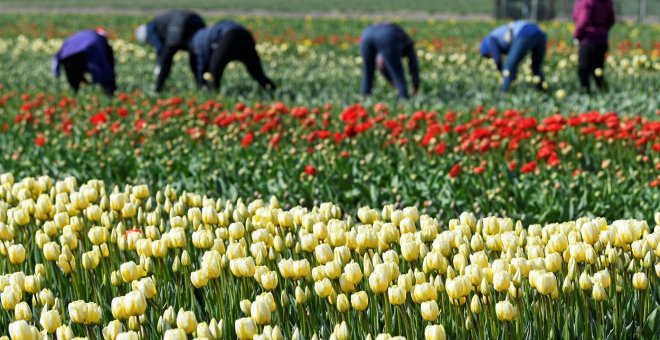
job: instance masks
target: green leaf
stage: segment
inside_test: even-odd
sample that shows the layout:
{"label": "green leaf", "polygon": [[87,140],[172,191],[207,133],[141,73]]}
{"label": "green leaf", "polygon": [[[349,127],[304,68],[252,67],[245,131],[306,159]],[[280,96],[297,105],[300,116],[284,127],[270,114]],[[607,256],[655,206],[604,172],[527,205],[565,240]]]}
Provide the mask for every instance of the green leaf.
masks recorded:
{"label": "green leaf", "polygon": [[658,331],[657,327],[659,326],[658,318],[660,317],[658,314],[660,307],[657,307],[654,311],[650,313],[646,320],[642,329],[642,337],[646,339],[651,339],[656,335]]}

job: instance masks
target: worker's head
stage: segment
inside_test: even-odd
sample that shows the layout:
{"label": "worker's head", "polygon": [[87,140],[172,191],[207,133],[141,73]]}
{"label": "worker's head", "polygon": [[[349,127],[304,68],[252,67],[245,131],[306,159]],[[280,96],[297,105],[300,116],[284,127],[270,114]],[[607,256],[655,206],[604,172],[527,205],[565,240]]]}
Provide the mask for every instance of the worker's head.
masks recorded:
{"label": "worker's head", "polygon": [[490,41],[488,38],[484,38],[481,43],[480,48],[480,53],[482,57],[490,58],[490,48],[491,50]]}
{"label": "worker's head", "polygon": [[99,26],[95,28],[95,31],[97,34],[107,38],[108,37],[108,33],[106,29],[104,27],[100,26]]}
{"label": "worker's head", "polygon": [[136,40],[141,43],[146,43],[147,39],[147,28],[146,24],[145,24],[138,26],[134,33]]}

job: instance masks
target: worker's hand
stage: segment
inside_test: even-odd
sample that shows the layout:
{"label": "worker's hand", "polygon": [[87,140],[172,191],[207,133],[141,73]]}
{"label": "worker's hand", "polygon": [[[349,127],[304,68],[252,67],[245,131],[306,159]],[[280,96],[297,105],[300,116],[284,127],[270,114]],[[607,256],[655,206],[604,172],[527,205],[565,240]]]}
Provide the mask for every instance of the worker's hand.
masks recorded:
{"label": "worker's hand", "polygon": [[579,46],[580,42],[577,38],[575,38],[573,39],[573,43],[575,46]]}
{"label": "worker's hand", "polygon": [[154,75],[157,76],[160,74],[160,69],[161,71],[160,65],[157,65],[154,70]]}

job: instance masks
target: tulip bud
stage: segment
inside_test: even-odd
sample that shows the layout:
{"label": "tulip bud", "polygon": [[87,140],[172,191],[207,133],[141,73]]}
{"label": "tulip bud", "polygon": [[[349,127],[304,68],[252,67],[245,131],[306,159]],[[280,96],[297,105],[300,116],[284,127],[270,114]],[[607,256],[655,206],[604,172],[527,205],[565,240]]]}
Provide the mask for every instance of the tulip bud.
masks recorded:
{"label": "tulip bud", "polygon": [[15,244],[10,246],[9,245],[8,254],[9,260],[11,264],[22,264],[25,260],[26,255],[26,251],[23,245],[21,244]]}
{"label": "tulip bud", "polygon": [[425,340],[446,340],[446,334],[443,326],[441,325],[428,325],[425,329],[424,334]]}
{"label": "tulip bud", "polygon": [[367,308],[368,304],[368,297],[366,293],[367,292],[361,291],[360,292],[352,294],[351,297],[351,305],[355,310],[359,311],[363,311]]}
{"label": "tulip bud", "polygon": [[406,290],[401,287],[397,285],[393,286],[388,288],[388,297],[391,304],[396,305],[401,305],[405,303],[406,297]]}
{"label": "tulip bud", "polygon": [[240,318],[235,321],[235,332],[238,339],[252,339],[258,330],[256,324],[252,318],[246,317],[248,318]]}
{"label": "tulip bud", "polygon": [[185,311],[181,308],[177,314],[176,320],[176,324],[178,328],[184,330],[186,334],[190,334],[196,331],[197,327],[197,321],[194,312],[190,311]]}
{"label": "tulip bud", "polygon": [[432,301],[426,301],[421,304],[421,313],[424,320],[429,321],[434,321],[438,318],[439,312],[439,308],[436,301],[434,300],[430,300]]}
{"label": "tulip bud", "polygon": [[470,306],[472,313],[477,314],[479,314],[481,311],[481,302],[477,295],[475,295],[477,294],[473,295]]}
{"label": "tulip bud", "polygon": [[170,329],[165,331],[163,338],[163,340],[186,340],[187,338],[186,332],[182,329],[178,328],[174,329]]}
{"label": "tulip bud", "polygon": [[633,275],[632,282],[634,289],[639,290],[646,290],[649,284],[649,281],[647,275],[643,272],[638,272]]}
{"label": "tulip bud", "polygon": [[32,321],[32,312],[28,303],[23,301],[17,304],[14,309],[14,316],[15,320],[19,320]]}
{"label": "tulip bud", "polygon": [[349,301],[346,295],[344,294],[339,294],[337,297],[336,305],[337,309],[340,313],[344,313],[348,311],[350,307]]}
{"label": "tulip bud", "polygon": [[5,286],[2,292],[1,296],[1,300],[3,308],[8,311],[13,310],[18,303],[22,300],[22,292],[20,288],[10,284],[10,285]]}
{"label": "tulip bud", "polygon": [[603,286],[600,282],[595,282],[593,286],[592,295],[594,299],[595,300],[600,302],[606,299],[607,295]]}
{"label": "tulip bud", "polygon": [[304,305],[307,300],[307,296],[306,296],[304,291],[303,290],[300,286],[297,286],[295,290],[295,295],[296,303],[300,305]]}
{"label": "tulip bud", "polygon": [[498,319],[502,321],[510,321],[514,319],[517,313],[516,309],[509,301],[505,300],[506,301],[501,301],[496,304],[496,314]]}
{"label": "tulip bud", "polygon": [[17,320],[11,323],[10,323],[8,327],[9,335],[12,339],[37,339],[38,332],[37,329],[30,325],[24,320]]}
{"label": "tulip bud", "polygon": [[505,272],[499,271],[494,274],[493,279],[493,285],[495,289],[499,292],[502,292],[508,290],[510,284],[508,272]]}
{"label": "tulip bud", "polygon": [[200,288],[205,287],[208,283],[209,278],[204,270],[196,270],[198,271],[194,271],[190,274],[190,278],[192,283],[195,288]]}
{"label": "tulip bud", "polygon": [[57,328],[61,326],[61,319],[58,310],[54,309],[55,310],[42,311],[40,318],[40,323],[44,330],[48,333],[54,333],[57,329]]}

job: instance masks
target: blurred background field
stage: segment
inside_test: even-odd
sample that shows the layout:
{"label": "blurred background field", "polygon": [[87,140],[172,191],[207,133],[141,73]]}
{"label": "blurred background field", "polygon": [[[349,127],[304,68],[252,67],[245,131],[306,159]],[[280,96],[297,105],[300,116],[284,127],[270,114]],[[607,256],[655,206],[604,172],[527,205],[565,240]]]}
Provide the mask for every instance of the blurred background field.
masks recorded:
{"label": "blurred background field", "polygon": [[[394,14],[398,12],[401,16],[442,14],[464,16],[491,16],[497,14],[501,17],[514,17],[522,15],[523,0],[355,0],[337,0],[333,1],[317,0],[200,0],[193,3],[183,0],[171,0],[167,1],[149,0],[132,1],[128,0],[98,1],[74,0],[3,0],[0,4],[0,9],[17,11],[17,9],[46,11],[53,10],[64,11],[96,10],[110,12],[143,11],[154,11],[179,8],[192,8],[202,11],[243,11],[248,12],[297,13],[301,14],[310,13],[326,15],[331,12],[340,15]],[[617,15],[632,20],[637,19],[641,11],[647,21],[656,21],[660,15],[660,0],[614,0]],[[548,12],[553,18],[565,18],[570,17],[573,1],[567,0],[529,0],[528,5],[537,9],[540,19]]]}

